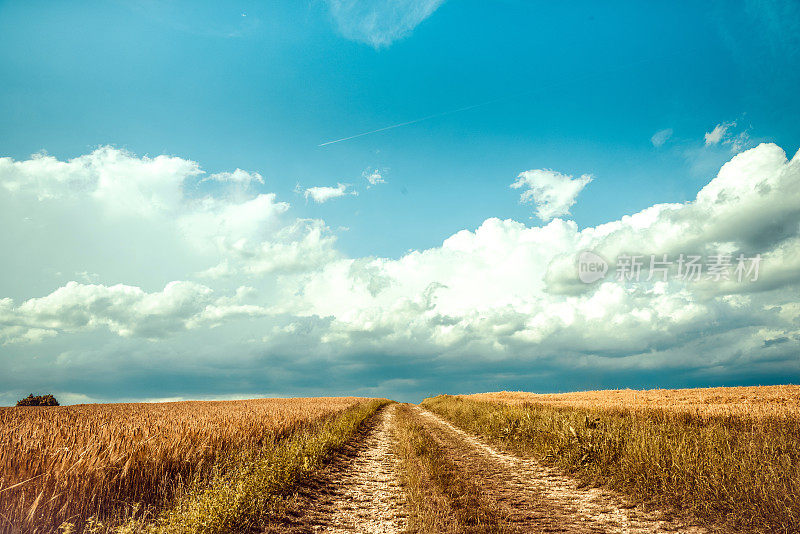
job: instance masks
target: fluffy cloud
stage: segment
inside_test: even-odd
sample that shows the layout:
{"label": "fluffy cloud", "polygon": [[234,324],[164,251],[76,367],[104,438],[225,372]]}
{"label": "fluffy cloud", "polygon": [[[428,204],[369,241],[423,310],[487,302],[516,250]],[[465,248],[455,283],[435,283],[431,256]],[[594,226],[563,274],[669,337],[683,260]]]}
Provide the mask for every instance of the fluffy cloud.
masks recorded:
{"label": "fluffy cloud", "polygon": [[238,168],[232,172],[225,172],[213,174],[204,179],[206,181],[234,184],[247,188],[251,186],[254,183],[265,184],[263,177],[257,173],[251,173]]}
{"label": "fluffy cloud", "polygon": [[357,195],[357,191],[348,191],[349,184],[338,183],[336,187],[324,186],[318,186],[305,189],[304,196],[307,200],[310,198],[317,203],[323,203],[335,198],[351,195]]}
{"label": "fluffy cloud", "polygon": [[182,185],[191,178],[203,174],[197,163],[179,158],[166,156],[135,158],[125,152],[104,146],[87,155],[64,162],[43,154],[36,155],[30,160],[18,162],[7,158],[0,158],[0,185],[10,193],[35,197],[39,201],[50,199],[72,199],[83,197],[93,201],[107,212],[116,216],[134,214],[150,217],[159,214],[171,214],[182,199]]}
{"label": "fluffy cloud", "polygon": [[293,225],[283,228],[275,234],[271,241],[255,241],[249,242],[243,237],[233,242],[227,241],[222,248],[225,259],[219,264],[200,273],[200,277],[215,278],[242,275],[252,276],[273,273],[289,273],[312,270],[339,257],[334,247],[336,239],[322,222],[317,220],[297,220]]}
{"label": "fluffy cloud", "polygon": [[246,288],[240,288],[234,297],[214,298],[211,288],[192,282],[170,282],[161,292],[147,293],[140,288],[119,284],[110,287],[101,285],[87,285],[71,282],[44,297],[29,299],[17,306],[9,299],[0,300],[0,341],[11,342],[34,340],[58,334],[105,327],[112,333],[125,337],[138,336],[150,339],[162,338],[179,330],[212,326],[231,317],[265,315],[267,311],[262,307],[240,303],[241,297],[247,293]]}
{"label": "fluffy cloud", "polygon": [[[596,227],[579,230],[574,223],[557,219],[542,227],[529,227],[511,220],[488,219],[474,232],[462,231],[447,239],[441,247],[409,254],[397,260],[372,259],[334,261],[304,283],[300,296],[283,302],[288,314],[334,318],[321,339],[359,351],[387,351],[400,354],[410,347],[433,354],[546,359],[558,355],[566,366],[576,364],[582,354],[593,354],[597,364],[654,365],[665,354],[712,338],[720,341],[719,358],[745,350],[761,351],[766,339],[787,338],[795,348],[800,340],[796,291],[800,276],[800,157],[789,161],[776,145],[763,145],[734,157],[691,203],[657,205],[633,215]],[[660,254],[762,254],[764,267],[757,282],[687,282],[674,278],[674,268],[669,279],[632,284],[609,277],[595,286],[581,283],[574,264],[579,251],[589,249],[611,259],[622,253]],[[601,364],[604,354],[614,357]]]}
{"label": "fluffy cloud", "polygon": [[345,38],[369,44],[375,48],[387,47],[395,41],[408,35],[423,21],[431,15],[445,0],[327,0],[330,10],[340,32]]}
{"label": "fluffy cloud", "polygon": [[[123,388],[133,388],[130,396],[229,394],[238,392],[398,394],[402,397],[458,389],[583,387],[579,377],[591,375],[615,384],[680,374],[684,384],[794,375],[800,333],[800,153],[790,160],[777,145],[763,144],[734,156],[691,202],[658,205],[604,224],[581,229],[573,222],[556,218],[539,227],[490,217],[475,229],[456,232],[439,246],[394,258],[349,258],[337,251],[335,238],[322,221],[291,218],[291,206],[261,188],[260,180],[208,180],[196,163],[178,158],[140,158],[108,148],[64,163],[43,155],[22,162],[0,159],[0,223],[9,230],[0,239],[7,258],[0,266],[0,366],[9,370],[0,390],[44,384],[54,391],[116,399]],[[613,263],[620,254],[668,256],[721,254],[763,257],[758,281],[683,281],[672,266],[667,280],[617,281]],[[542,202],[545,216],[567,210],[589,177],[576,179],[551,171],[527,171],[517,182],[533,202]],[[587,249],[612,263],[608,276],[593,284],[583,284],[577,276],[576,257]],[[154,376],[172,385],[170,392],[148,390]],[[121,190],[129,196],[123,200],[107,192]],[[93,272],[93,283],[75,282]]]}
{"label": "fluffy cloud", "polygon": [[519,174],[517,180],[510,186],[515,189],[526,189],[520,196],[520,201],[524,203],[534,203],[536,207],[536,215],[544,221],[569,214],[570,207],[575,204],[576,197],[592,179],[590,175],[583,175],[577,178],[546,169],[538,169],[523,172]]}
{"label": "fluffy cloud", "polygon": [[140,158],[124,151],[106,147],[65,162],[43,154],[24,161],[0,158],[0,225],[14,230],[0,234],[0,249],[8,251],[0,284],[0,295],[25,299],[69,281],[86,279],[84,273],[98,273],[92,280],[114,286],[121,282],[153,290],[173,281],[211,270],[251,275],[274,271],[294,272],[317,266],[313,263],[336,257],[335,238],[322,221],[298,219],[288,216],[290,205],[277,199],[275,194],[259,191],[263,181],[259,174],[242,171],[206,176],[197,163],[177,157]]}

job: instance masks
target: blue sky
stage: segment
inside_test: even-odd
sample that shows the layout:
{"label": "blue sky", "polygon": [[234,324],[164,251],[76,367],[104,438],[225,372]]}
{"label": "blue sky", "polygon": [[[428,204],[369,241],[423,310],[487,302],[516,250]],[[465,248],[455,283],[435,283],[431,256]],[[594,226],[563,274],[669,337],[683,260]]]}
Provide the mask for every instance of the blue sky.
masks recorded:
{"label": "blue sky", "polygon": [[[297,183],[308,187],[337,181],[359,183],[364,168],[386,168],[389,185],[356,207],[347,201],[320,207],[294,202],[297,211],[351,229],[339,238],[349,254],[397,256],[408,249],[432,247],[460,228],[475,227],[489,216],[523,219],[530,214],[504,185],[523,169],[544,167],[599,177],[572,213],[580,226],[599,224],[658,202],[689,200],[727,158],[725,153],[693,172],[690,151],[718,122],[738,120],[754,138],[773,141],[793,154],[798,144],[800,103],[795,96],[800,78],[795,6],[770,3],[620,3],[609,7],[587,2],[577,6],[554,3],[454,1],[443,4],[408,36],[380,49],[343,38],[326,3],[200,2],[5,2],[0,9],[0,60],[6,81],[0,91],[4,154],[20,159],[40,150],[67,159],[108,143],[141,154],[173,154],[198,161],[211,172],[240,167],[266,176],[270,189],[288,198]],[[503,101],[320,149],[318,143],[498,98]],[[649,140],[656,131],[669,128],[675,133],[665,146],[655,148]]]}
{"label": "blue sky", "polygon": [[[306,381],[302,355],[315,352],[329,359],[312,364],[361,392],[408,397],[434,392],[507,388],[548,390],[615,385],[689,385],[748,381],[783,382],[798,379],[796,330],[761,319],[746,334],[733,311],[717,319],[732,326],[718,334],[734,345],[758,331],[782,353],[744,366],[744,348],[720,348],[719,363],[701,368],[678,363],[690,349],[663,346],[655,326],[638,346],[620,338],[614,348],[617,362],[654,351],[662,355],[624,369],[590,363],[605,356],[540,335],[523,336],[544,312],[523,306],[513,309],[530,321],[498,355],[485,348],[498,342],[463,322],[470,313],[484,322],[512,301],[552,290],[508,288],[508,299],[454,304],[439,317],[461,317],[467,336],[459,342],[419,333],[400,341],[404,320],[386,315],[402,302],[425,298],[425,287],[459,287],[453,264],[432,268],[429,280],[403,283],[400,266],[415,263],[409,251],[440,250],[445,240],[463,231],[474,232],[495,218],[530,229],[544,227],[553,217],[537,217],[537,201],[580,233],[662,203],[691,203],[727,162],[742,153],[765,155],[773,143],[791,160],[800,145],[800,7],[794,2],[664,2],[572,3],[385,0],[366,4],[352,0],[307,2],[0,2],[0,157],[31,164],[29,171],[0,175],[10,190],[4,224],[12,230],[0,241],[8,256],[0,292],[7,299],[6,336],[0,354],[16,375],[5,385],[9,402],[19,391],[42,387],[92,399],[329,392],[338,391],[322,378]],[[25,303],[70,286],[86,304],[94,288],[133,287],[147,295],[163,295],[168,282],[197,283],[222,299],[244,286],[260,296],[236,301],[235,323],[206,323],[188,316],[158,335],[141,330],[154,317],[143,310],[132,327],[116,315],[66,320],[76,307],[61,304],[38,319],[22,319]],[[131,195],[132,183],[144,201],[170,207],[148,224],[119,219],[120,205],[87,208],[72,194],[43,185],[60,171],[30,156],[40,152],[62,162],[93,156],[91,188],[107,173],[120,173],[110,195]],[[35,355],[63,376],[77,376],[80,364],[65,363],[73,353],[93,353],[119,380],[113,388],[38,377],[22,364]],[[354,264],[401,292],[378,303],[337,291],[311,302],[285,304],[284,287],[307,297],[315,286],[344,287],[359,281]],[[232,372],[229,385],[212,385],[213,372],[228,350],[248,354],[250,369],[265,369],[264,358],[286,381],[263,387]],[[226,232],[191,237],[186,229],[174,238],[220,243],[219,257],[198,249],[178,255],[176,242],[159,239],[176,219],[187,227],[230,226]],[[717,230],[686,247],[774,252],[786,241],[755,244],[739,235],[720,242]],[[562,207],[543,201],[540,178],[563,182],[585,175],[591,178]],[[188,363],[207,326],[230,345]],[[142,162],[161,155],[177,158],[156,182],[144,180]],[[161,189],[164,183],[178,184],[186,198],[215,198],[215,205],[189,209]],[[269,194],[251,220],[231,222],[222,198],[242,214],[246,200]],[[124,370],[135,354],[165,354],[145,372]],[[452,376],[446,354],[468,357],[470,378]],[[530,277],[543,281],[556,265],[551,258],[531,266]],[[84,226],[73,215],[96,209],[112,218]],[[776,225],[793,236],[797,215],[790,205]],[[325,331],[308,339],[288,334],[309,321]],[[760,292],[755,308],[795,306]],[[272,337],[253,349],[254,332],[278,329],[288,338]],[[680,324],[686,338],[702,344],[709,331]],[[431,116],[426,120],[327,145],[319,144]],[[636,246],[656,252],[663,240],[633,236]],[[235,266],[242,245],[262,263]],[[556,173],[537,175],[512,188],[520,173],[539,169]],[[247,184],[219,175],[237,169],[248,172]],[[343,260],[351,265],[348,280],[337,280],[334,273]],[[549,362],[560,349],[578,358],[558,365]],[[229,270],[212,281],[203,272],[217,264]],[[30,206],[14,195],[35,183]],[[324,237],[313,250],[302,248],[315,238],[314,224]],[[185,162],[196,162],[211,180],[203,180]],[[791,254],[781,249],[782,266],[791,271]],[[353,309],[377,315],[355,321]],[[421,375],[432,366],[438,369],[426,383]],[[221,303],[203,300],[198,312]],[[381,178],[373,185],[365,177],[377,172]],[[44,198],[70,198],[52,206]],[[473,283],[498,270],[490,266]],[[564,296],[559,305],[580,307]],[[22,221],[38,221],[37,232]]]}

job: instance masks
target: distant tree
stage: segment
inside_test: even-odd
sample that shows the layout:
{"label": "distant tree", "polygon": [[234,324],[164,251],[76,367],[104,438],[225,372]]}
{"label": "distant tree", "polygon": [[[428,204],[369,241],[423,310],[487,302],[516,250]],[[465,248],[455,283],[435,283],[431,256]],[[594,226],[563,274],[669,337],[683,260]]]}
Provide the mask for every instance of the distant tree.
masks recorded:
{"label": "distant tree", "polygon": [[19,406],[59,406],[59,403],[53,395],[49,394],[36,396],[31,393],[29,396],[18,401],[16,405]]}

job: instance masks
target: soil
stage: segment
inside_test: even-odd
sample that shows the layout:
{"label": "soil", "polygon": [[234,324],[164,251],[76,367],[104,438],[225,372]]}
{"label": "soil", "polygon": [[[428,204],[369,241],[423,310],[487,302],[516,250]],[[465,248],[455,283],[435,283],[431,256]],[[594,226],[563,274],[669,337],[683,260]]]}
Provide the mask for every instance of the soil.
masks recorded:
{"label": "soil", "polygon": [[[579,482],[530,458],[524,458],[499,450],[432,413],[417,406],[411,406],[420,422],[444,450],[448,451],[448,457],[465,478],[478,482],[482,490],[481,499],[499,513],[505,531],[527,533],[624,533],[629,534],[674,533],[698,534],[708,532],[704,528],[682,524],[678,519],[662,512],[631,505],[621,496],[602,488],[582,487]],[[294,513],[267,532],[296,533],[350,533],[391,534],[404,532],[407,525],[403,489],[399,481],[399,461],[394,454],[392,428],[396,405],[389,405],[377,413],[365,426],[364,430],[326,467],[305,484],[298,494],[293,507]]]}

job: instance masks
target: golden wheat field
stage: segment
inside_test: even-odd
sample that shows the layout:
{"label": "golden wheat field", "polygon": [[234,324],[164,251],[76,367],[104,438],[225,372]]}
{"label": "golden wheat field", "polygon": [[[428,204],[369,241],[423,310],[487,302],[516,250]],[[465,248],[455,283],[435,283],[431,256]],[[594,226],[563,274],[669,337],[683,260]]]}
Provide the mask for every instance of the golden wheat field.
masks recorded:
{"label": "golden wheat field", "polygon": [[625,495],[634,502],[647,503],[673,511],[702,524],[715,525],[712,531],[733,532],[800,532],[800,387],[794,385],[776,386],[635,391],[617,390],[546,394],[507,392],[437,397],[424,401],[422,405],[463,428],[519,454],[531,456],[556,466],[587,484],[608,487]]}
{"label": "golden wheat field", "polygon": [[606,390],[545,394],[506,391],[490,393],[482,393],[462,396],[471,400],[503,402],[511,405],[531,403],[577,408],[636,409],[665,409],[703,415],[741,415],[761,417],[775,417],[800,416],[800,385],[778,385],[771,386],[696,388],[685,389],[619,390]]}
{"label": "golden wheat field", "polygon": [[0,531],[18,531],[22,524],[24,532],[49,532],[65,522],[82,524],[89,518],[115,523],[153,513],[187,489],[191,483],[208,477],[226,461],[244,450],[267,447],[299,429],[360,403],[366,399],[348,397],[340,398],[257,399],[253,400],[75,405],[63,407],[30,407],[0,408]]}

